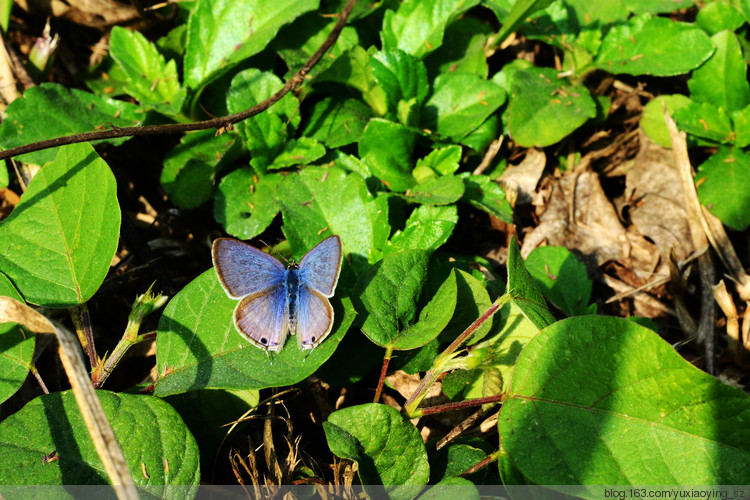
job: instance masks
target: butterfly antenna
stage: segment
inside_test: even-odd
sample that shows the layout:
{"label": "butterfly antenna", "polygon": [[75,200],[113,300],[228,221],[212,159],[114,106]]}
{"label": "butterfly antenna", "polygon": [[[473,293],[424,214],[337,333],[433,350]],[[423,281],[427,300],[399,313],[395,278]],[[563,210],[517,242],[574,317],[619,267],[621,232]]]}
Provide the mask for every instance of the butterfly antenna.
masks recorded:
{"label": "butterfly antenna", "polygon": [[291,265],[293,261],[291,262],[282,254],[274,249],[274,247],[263,240],[259,238],[258,242],[259,241],[269,249],[269,255],[272,255],[285,261],[287,267]]}

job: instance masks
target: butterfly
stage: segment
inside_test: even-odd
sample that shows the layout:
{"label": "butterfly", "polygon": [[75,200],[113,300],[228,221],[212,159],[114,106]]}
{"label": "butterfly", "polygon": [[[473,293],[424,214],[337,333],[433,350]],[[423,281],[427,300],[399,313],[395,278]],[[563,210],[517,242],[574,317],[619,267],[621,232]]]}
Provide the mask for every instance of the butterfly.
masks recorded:
{"label": "butterfly", "polygon": [[212,245],[212,259],[220,283],[229,297],[239,301],[233,315],[235,328],[249,341],[265,351],[278,351],[282,349],[288,332],[296,336],[301,349],[313,349],[322,342],[331,331],[333,323],[333,309],[328,299],[333,296],[339,277],[343,255],[341,239],[335,235],[325,239],[306,254],[298,264],[292,262],[287,269],[278,259],[243,242],[229,238],[217,238]]}

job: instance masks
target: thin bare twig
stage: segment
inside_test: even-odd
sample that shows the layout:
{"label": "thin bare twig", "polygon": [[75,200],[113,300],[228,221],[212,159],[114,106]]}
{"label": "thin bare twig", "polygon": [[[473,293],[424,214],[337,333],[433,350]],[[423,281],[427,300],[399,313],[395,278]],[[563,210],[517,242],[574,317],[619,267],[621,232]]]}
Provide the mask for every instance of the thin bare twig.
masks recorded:
{"label": "thin bare twig", "polygon": [[271,107],[288,93],[302,84],[306,76],[334,44],[347,21],[356,1],[349,0],[339,16],[338,21],[324,42],[319,48],[308,60],[286,83],[282,88],[268,99],[249,109],[233,114],[198,122],[160,125],[124,127],[117,127],[107,130],[76,134],[40,141],[26,145],[16,147],[0,152],[0,160],[10,158],[19,155],[69,144],[124,137],[182,133],[190,131],[213,129],[223,130],[229,128],[234,124],[256,115]]}

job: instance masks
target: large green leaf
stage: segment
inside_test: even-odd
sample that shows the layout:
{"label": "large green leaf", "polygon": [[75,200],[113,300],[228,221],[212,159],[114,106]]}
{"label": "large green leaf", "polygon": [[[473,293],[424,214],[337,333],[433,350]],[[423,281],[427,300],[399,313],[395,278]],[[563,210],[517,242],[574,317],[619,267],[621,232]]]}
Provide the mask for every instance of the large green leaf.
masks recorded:
{"label": "large green leaf", "polygon": [[332,452],[340,457],[355,460],[358,465],[358,474],[363,485],[384,485],[389,497],[395,499],[411,499],[416,497],[429,478],[429,467],[426,450],[418,430],[395,410],[389,406],[378,404],[365,404],[338,410],[330,415],[327,422],[323,424],[329,446]]}
{"label": "large green leaf", "polygon": [[[136,105],[99,96],[75,89],[69,89],[57,84],[45,83],[27,90],[22,98],[14,101],[6,110],[7,116],[0,128],[0,148],[6,149],[56,137],[78,133],[88,132],[115,127],[136,126],[144,117],[143,111]],[[16,157],[21,161],[41,165],[55,159],[58,149],[47,149]],[[103,141],[114,144],[120,144],[129,139],[125,137]]]}
{"label": "large green leaf", "polygon": [[[35,336],[15,323],[0,323],[0,404],[9,398],[19,389],[26,379],[31,365],[35,342]],[[19,301],[23,300],[6,276],[0,273],[0,296],[7,296]]]}
{"label": "large green leaf", "polygon": [[261,0],[199,0],[189,19],[184,65],[185,83],[189,88],[197,88],[204,85],[238,62],[262,51],[275,36],[280,28],[304,13],[318,8],[318,2],[314,0],[281,0],[273,2],[265,2]]}
{"label": "large green leaf", "polygon": [[[43,485],[108,485],[107,475],[88,432],[72,391],[39,396],[0,424],[0,483],[12,485],[28,484]],[[169,404],[152,396],[111,393],[106,391],[96,391],[98,397],[120,445],[135,483],[149,493],[165,499],[192,497],[199,482],[199,453],[195,440],[179,416]],[[191,485],[195,488],[173,490],[164,485]],[[44,456],[56,456],[57,460],[43,461]]]}
{"label": "large green leaf", "polygon": [[694,71],[688,83],[692,99],[701,102],[705,102],[729,112],[738,111],[744,108],[750,104],[750,85],[746,79],[747,64],[744,60],[740,44],[735,34],[727,31],[722,31],[711,38],[717,49],[708,61]]}
{"label": "large green leaf", "polygon": [[87,301],[101,285],[117,248],[120,224],[120,211],[116,196],[115,178],[109,168],[88,143],[60,147],[56,161],[47,165],[38,172],[10,216],[0,224],[0,268],[14,283],[27,302],[50,307],[70,307]]}
{"label": "large green leaf", "polygon": [[411,173],[413,166],[411,155],[413,151],[416,135],[412,130],[397,123],[381,119],[373,119],[367,125],[358,146],[360,158],[367,164],[373,175],[379,179],[393,191],[405,191],[417,183]]}
{"label": "large green leaf", "polygon": [[601,49],[595,61],[599,68],[615,74],[624,73],[635,75],[671,76],[686,73],[698,67],[711,56],[715,49],[706,33],[692,24],[677,22],[661,17],[633,18],[611,29],[602,42]]}
{"label": "large green leaf", "polygon": [[742,231],[750,225],[750,193],[747,188],[750,184],[750,155],[737,148],[730,148],[722,146],[718,151],[699,166],[695,181],[698,185],[698,194],[701,202],[713,214],[728,226],[738,231]]}
{"label": "large green leaf", "polygon": [[530,342],[519,358],[514,370],[511,388],[501,410],[498,426],[502,446],[521,473],[535,484],[613,484],[747,484],[750,480],[750,431],[744,423],[750,418],[750,397],[742,391],[724,384],[688,363],[652,331],[625,319],[601,317],[575,317],[552,324]]}
{"label": "large green leaf", "polygon": [[513,79],[509,110],[509,125],[510,133],[515,141],[524,146],[547,146],[555,143],[567,136],[596,114],[596,106],[587,89],[582,85],[570,85],[557,77],[555,69],[531,67],[516,72]]}
{"label": "large green leaf", "polygon": [[299,349],[295,337],[289,336],[284,347],[279,353],[267,353],[248,342],[234,327],[232,316],[238,302],[227,297],[213,268],[200,275],[175,296],[166,307],[159,323],[157,341],[157,364],[161,372],[155,388],[155,394],[162,396],[206,388],[233,389],[257,389],[295,384],[314,372],[334,351],[354,319],[350,300],[335,298],[331,300],[334,310],[334,323],[332,333],[320,345],[311,351]]}
{"label": "large green leaf", "polygon": [[279,208],[276,202],[276,187],[284,178],[279,174],[269,174],[262,177],[257,176],[251,168],[241,168],[225,176],[222,180],[215,195],[214,206],[214,217],[224,228],[226,232],[240,239],[251,239],[261,234],[273,221],[279,212]]}

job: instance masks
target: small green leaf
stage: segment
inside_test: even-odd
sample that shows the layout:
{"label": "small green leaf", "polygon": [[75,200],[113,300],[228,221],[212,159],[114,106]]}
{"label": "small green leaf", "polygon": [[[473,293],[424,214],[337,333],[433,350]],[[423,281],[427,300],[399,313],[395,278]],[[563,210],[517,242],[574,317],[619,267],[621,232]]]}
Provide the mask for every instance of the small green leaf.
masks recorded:
{"label": "small green leaf", "polygon": [[[555,0],[516,0],[513,4],[506,18],[498,20],[502,23],[502,27],[496,36],[497,40],[502,41],[512,33],[532,14],[549,6]],[[500,13],[501,9],[493,9],[496,13]]]}
{"label": "small green leaf", "polygon": [[[594,317],[574,317],[556,323],[545,329],[526,346],[516,364],[510,390],[499,415],[498,428],[502,445],[514,464],[531,483],[556,485],[617,484],[746,484],[750,477],[747,466],[750,461],[750,436],[744,423],[750,418],[750,397],[742,391],[726,385],[687,362],[654,332],[622,318]],[[638,460],[633,459],[634,447],[638,448]],[[584,489],[577,493],[588,497]]]}
{"label": "small green leaf", "polygon": [[365,404],[339,410],[331,414],[323,425],[329,446],[334,455],[356,461],[358,466],[358,474],[363,485],[385,485],[388,496],[396,500],[415,498],[429,479],[429,467],[426,450],[418,430],[395,410],[389,406],[378,404]]}
{"label": "small green leaf", "polygon": [[384,250],[383,255],[390,255],[404,250],[415,249],[434,251],[447,242],[453,231],[458,221],[458,213],[455,205],[445,206],[435,206],[425,205],[416,208],[409,217],[403,230],[396,231],[390,240],[388,245]]}
{"label": "small green leaf", "polygon": [[455,203],[463,196],[465,187],[461,178],[452,175],[430,178],[424,182],[413,187],[405,193],[405,198],[412,202],[428,205],[445,205]]}
{"label": "small green leaf", "polygon": [[547,307],[543,297],[531,275],[526,268],[516,240],[512,239],[509,246],[507,294],[511,297],[511,301],[517,304],[527,318],[539,329],[543,328],[553,323],[554,319]]}
{"label": "small green leaf", "polygon": [[373,175],[379,179],[393,191],[402,192],[413,186],[416,182],[411,173],[413,165],[411,157],[415,141],[415,133],[402,125],[382,119],[373,119],[368,124],[359,143],[359,156],[369,167]]}
{"label": "small green leaf", "polygon": [[410,250],[387,256],[369,268],[359,276],[352,295],[359,315],[363,333],[375,343],[384,347],[389,346],[395,349],[407,350],[422,346],[437,336],[447,325],[453,314],[456,302],[457,287],[455,275],[451,274],[442,284],[437,292],[426,288],[428,273],[429,252],[419,250]]}
{"label": "small green leaf", "polygon": [[613,27],[605,37],[595,63],[601,69],[616,74],[626,73],[633,75],[673,76],[686,73],[698,67],[711,56],[715,49],[706,33],[692,24],[674,21],[661,17],[637,17]]}
{"label": "small green leaf", "polygon": [[470,481],[461,477],[446,477],[435,485],[431,486],[423,493],[419,497],[420,500],[452,500],[459,497],[463,500],[479,500],[482,498],[477,487]]}
{"label": "small green leaf", "polygon": [[[17,99],[6,109],[7,117],[0,128],[0,147],[6,149],[56,137],[117,127],[136,126],[144,117],[138,106],[128,103],[94,95],[77,89],[70,89],[54,83],[45,83],[38,86],[29,88],[21,99]],[[42,165],[55,159],[58,149],[47,149],[15,157],[20,161]],[[100,141],[117,145],[127,141],[126,137]]]}
{"label": "small green leaf", "polygon": [[467,173],[459,175],[464,180],[465,190],[462,200],[477,208],[505,222],[512,223],[513,214],[512,209],[506,200],[504,192],[498,183],[494,182],[486,175],[473,175]]}
{"label": "small green leaf", "polygon": [[214,208],[214,217],[224,228],[227,233],[240,239],[249,240],[263,233],[279,212],[279,208],[276,202],[276,186],[283,180],[283,176],[279,174],[270,174],[259,178],[250,168],[241,168],[223,177],[215,195]]}
{"label": "small green leaf", "polygon": [[732,115],[735,135],[735,145],[738,147],[743,148],[750,145],[750,105]]}
{"label": "small green leaf", "polygon": [[158,326],[157,345],[157,365],[161,371],[154,394],[162,396],[206,388],[237,389],[257,389],[295,384],[314,372],[334,351],[355,318],[349,299],[332,298],[331,302],[334,308],[334,325],[331,334],[313,351],[300,350],[293,335],[288,337],[285,346],[279,353],[266,353],[243,338],[234,326],[232,316],[238,302],[227,297],[213,268],[200,275],[175,296],[166,307]]}
{"label": "small green leaf", "polygon": [[[398,103],[412,101],[419,108],[429,92],[429,85],[426,68],[422,62],[414,56],[400,50],[392,50],[392,51],[376,53],[371,60],[373,75],[384,91],[389,113],[388,118],[395,120],[398,116]],[[418,117],[415,117],[415,123],[400,122],[404,125],[410,126],[418,124]]]}
{"label": "small green leaf", "polygon": [[127,79],[124,90],[143,104],[153,105],[157,110],[172,114],[179,113],[186,95],[185,89],[181,88],[174,59],[167,63],[152,43],[147,40],[141,33],[116,26],[111,30],[110,47],[110,54],[123,70]]}
{"label": "small green leaf", "polygon": [[373,75],[371,60],[371,55],[360,46],[355,46],[344,54],[336,59],[327,70],[323,71],[316,80],[318,83],[331,82],[344,84],[360,91],[363,99],[372,109],[375,114],[379,116],[385,115],[387,111],[386,97],[384,92]]}
{"label": "small green leaf", "polygon": [[289,167],[297,165],[306,165],[317,160],[325,155],[325,147],[314,139],[309,137],[301,137],[298,139],[293,139],[284,144],[283,148],[273,160],[272,164],[268,166],[268,170],[275,170]]}
{"label": "small green leaf", "polygon": [[744,108],[750,104],[750,86],[746,77],[747,65],[743,57],[741,47],[736,35],[727,31],[723,31],[711,37],[716,49],[715,53],[701,66],[694,71],[688,83],[692,99],[698,102],[705,102],[729,112],[738,111]]}
{"label": "small green leaf", "polygon": [[514,74],[509,111],[509,124],[510,132],[516,142],[525,146],[548,146],[559,141],[596,115],[596,106],[587,89],[581,85],[568,85],[564,80],[558,79],[555,69],[531,67],[524,70],[519,70]]}
{"label": "small green leaf", "polygon": [[300,257],[321,240],[321,234],[337,234],[342,238],[345,254],[351,255],[351,266],[357,272],[366,266],[371,252],[383,250],[389,232],[387,200],[383,197],[373,198],[361,176],[357,174],[348,174],[340,168],[307,167],[296,173],[289,174],[277,187],[277,202],[282,212],[284,223],[282,229],[287,237],[294,256]]}
{"label": "small green leaf", "polygon": [[[454,174],[458,170],[462,152],[460,146],[456,145],[452,145],[435,149],[426,156],[417,161],[417,165],[414,170],[414,175],[420,183],[431,177]],[[418,172],[422,173],[420,178]]]}
{"label": "small green leaf", "polygon": [[[456,268],[457,288],[457,307],[448,325],[440,335],[440,340],[452,341],[457,337],[489,308],[492,302],[487,291],[482,283],[470,274]],[[493,323],[492,321],[487,321],[476,330],[466,344],[471,345],[482,339],[489,331]]]}
{"label": "small green leaf", "polygon": [[259,0],[198,0],[196,5],[189,18],[184,64],[185,84],[191,88],[199,88],[234,66],[238,62],[262,51],[275,36],[280,28],[304,13],[318,8],[318,0],[280,0],[270,3]]}
{"label": "small green leaf", "polygon": [[[236,128],[246,143],[252,157],[251,165],[259,174],[263,175],[279,154],[283,151],[290,136],[299,123],[298,103],[292,94],[287,94],[276,104],[264,112],[249,118],[237,124]],[[236,113],[256,105],[268,98],[283,86],[281,80],[272,73],[265,73],[255,69],[248,69],[236,75],[232,80],[231,85],[226,97],[227,106],[229,113]]]}
{"label": "small green leaf", "polygon": [[726,111],[711,104],[706,102],[699,103],[692,100],[684,106],[677,109],[674,114],[674,118],[679,128],[694,136],[707,139],[719,143],[731,143],[734,139],[734,135],[730,118]]}
{"label": "small green leaf", "polygon": [[472,73],[486,79],[488,75],[487,57],[485,51],[489,37],[493,35],[493,31],[489,25],[474,17],[463,17],[448,25],[444,38],[444,44],[426,57],[425,62],[431,75],[437,75],[449,72]]}
{"label": "small green leaf", "polygon": [[118,245],[120,222],[120,211],[116,196],[115,178],[109,168],[88,143],[60,147],[56,161],[46,165],[35,176],[10,216],[0,223],[0,268],[14,283],[27,302],[50,307],[68,307],[83,303],[92,297],[103,281]]}
{"label": "small green leaf", "polygon": [[430,457],[431,483],[437,483],[445,479],[458,477],[466,470],[480,462],[486,458],[486,453],[480,449],[474,447],[467,444],[454,444],[439,450]]}
{"label": "small green leaf", "polygon": [[0,189],[6,188],[9,184],[9,179],[8,170],[6,165],[2,165],[1,167],[0,165]]}
{"label": "small green leaf", "polygon": [[707,32],[713,35],[722,31],[727,30],[733,32],[743,25],[747,21],[740,9],[730,3],[718,2],[712,2],[702,6],[697,15],[695,21],[696,25],[700,27]]}
{"label": "small green leaf", "polygon": [[480,0],[436,0],[432,1],[414,0],[407,0],[400,4],[396,12],[389,10],[385,13],[381,34],[383,48],[387,51],[399,49],[421,58],[442,45],[444,31],[449,21],[455,18],[461,13],[478,4]]}
{"label": "small green leaf", "polygon": [[531,252],[526,260],[526,267],[543,294],[565,313],[570,316],[589,314],[595,314],[596,310],[595,303],[592,310],[589,303],[592,287],[592,282],[588,277],[585,266],[574,254],[564,247],[558,246],[546,246],[537,248]]}
{"label": "small green leaf", "polygon": [[[22,385],[26,379],[32,362],[32,357],[34,352],[35,340],[34,334],[23,329],[15,323],[0,323],[0,374],[0,404],[10,398]],[[0,272],[0,296],[6,296],[22,302],[22,298],[8,278]]]}
{"label": "small green leaf", "polygon": [[680,94],[666,95],[659,96],[652,100],[644,107],[640,124],[644,132],[654,141],[661,146],[671,148],[671,140],[665,120],[663,106],[665,103],[668,112],[673,117],[677,109],[687,106],[691,102],[690,98]]}
{"label": "small green leaf", "polygon": [[310,116],[302,133],[305,136],[311,137],[320,141],[330,148],[336,148],[359,141],[368,122],[373,116],[371,109],[359,99],[341,99],[333,97],[324,99],[314,104],[310,112]]}
{"label": "small green leaf", "polygon": [[164,160],[164,167],[161,174],[161,184],[175,205],[186,209],[198,207],[210,199],[212,193],[215,174],[218,166],[237,139],[236,135],[230,134],[224,134],[217,136],[213,130],[206,130],[192,133],[183,136],[179,144],[169,151]]}
{"label": "small green leaf", "polygon": [[699,199],[708,209],[726,225],[738,231],[742,231],[750,225],[750,193],[747,188],[750,184],[750,155],[739,149],[722,146],[718,151],[699,166],[696,176]]}
{"label": "small green leaf", "polygon": [[[88,485],[108,485],[107,475],[96,451],[72,391],[65,391],[37,397],[0,424],[0,481],[4,484]],[[177,413],[169,404],[152,396],[111,393],[106,391],[97,391],[97,395],[122,450],[135,483],[149,494],[166,499],[177,499],[194,495],[199,483],[199,453],[195,440]],[[165,488],[165,485],[191,485],[190,490]],[[43,458],[54,453],[59,459],[44,463]]]}
{"label": "small green leaf", "polygon": [[633,13],[638,15],[643,14],[653,14],[674,12],[681,9],[686,9],[695,4],[694,0],[622,0]]}
{"label": "small green leaf", "polygon": [[456,73],[447,73],[439,76],[435,81],[433,93],[427,101],[423,113],[425,126],[433,131],[457,141],[462,139],[479,126],[505,102],[506,94],[502,87],[491,80],[483,79],[476,74]]}

